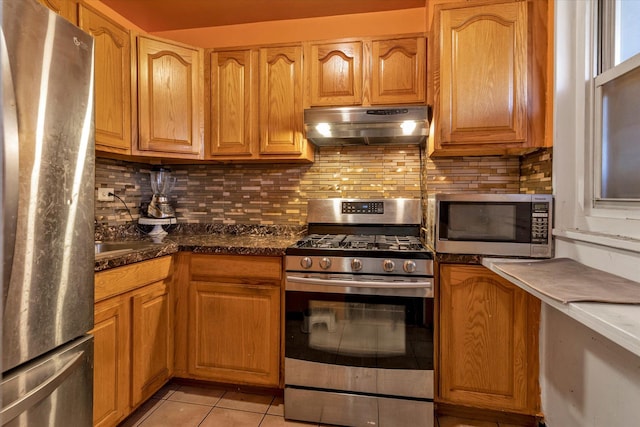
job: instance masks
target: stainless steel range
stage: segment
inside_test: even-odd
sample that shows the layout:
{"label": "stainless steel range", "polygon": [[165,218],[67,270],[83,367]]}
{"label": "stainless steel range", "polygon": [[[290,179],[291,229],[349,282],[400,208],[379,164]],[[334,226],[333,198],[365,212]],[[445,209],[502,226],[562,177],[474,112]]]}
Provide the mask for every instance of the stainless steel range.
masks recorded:
{"label": "stainless steel range", "polygon": [[285,395],[285,418],[327,424],[354,426],[404,427],[408,426],[433,427],[433,254],[421,243],[419,235],[422,216],[419,200],[408,199],[357,200],[353,199],[321,199],[308,201],[308,235],[286,250]]}

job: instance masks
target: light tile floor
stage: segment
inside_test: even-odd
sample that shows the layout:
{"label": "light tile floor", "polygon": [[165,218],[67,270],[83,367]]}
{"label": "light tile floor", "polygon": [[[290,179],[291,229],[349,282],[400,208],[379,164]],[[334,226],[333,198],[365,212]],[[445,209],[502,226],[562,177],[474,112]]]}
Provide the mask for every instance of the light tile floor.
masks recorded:
{"label": "light tile floor", "polygon": [[[119,427],[251,427],[318,426],[318,424],[289,421],[284,419],[284,405],[282,396],[245,393],[216,387],[187,385],[171,382],[166,385],[129,417],[121,423]],[[508,424],[472,420],[446,416],[436,420],[435,427],[519,427]]]}

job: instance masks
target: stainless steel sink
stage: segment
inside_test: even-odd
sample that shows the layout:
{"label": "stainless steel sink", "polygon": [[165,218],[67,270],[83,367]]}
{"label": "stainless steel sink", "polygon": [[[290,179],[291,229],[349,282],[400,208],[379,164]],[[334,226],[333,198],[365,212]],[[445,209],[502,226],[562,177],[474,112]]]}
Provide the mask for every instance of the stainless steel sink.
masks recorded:
{"label": "stainless steel sink", "polygon": [[155,243],[140,241],[118,242],[103,242],[95,241],[95,257],[96,259],[119,255],[123,255],[127,253],[139,250],[150,249],[160,245]]}

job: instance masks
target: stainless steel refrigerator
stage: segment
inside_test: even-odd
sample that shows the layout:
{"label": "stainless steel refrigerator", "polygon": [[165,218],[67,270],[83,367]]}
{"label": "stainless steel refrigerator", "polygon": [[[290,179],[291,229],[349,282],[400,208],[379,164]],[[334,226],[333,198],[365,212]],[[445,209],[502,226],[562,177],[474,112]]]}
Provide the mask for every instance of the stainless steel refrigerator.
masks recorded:
{"label": "stainless steel refrigerator", "polygon": [[2,137],[2,255],[3,259],[2,330],[2,426],[91,426],[92,420],[93,337],[87,333],[93,327],[94,213],[93,38],[33,0],[0,0],[2,27],[0,50],[2,108],[0,133]]}

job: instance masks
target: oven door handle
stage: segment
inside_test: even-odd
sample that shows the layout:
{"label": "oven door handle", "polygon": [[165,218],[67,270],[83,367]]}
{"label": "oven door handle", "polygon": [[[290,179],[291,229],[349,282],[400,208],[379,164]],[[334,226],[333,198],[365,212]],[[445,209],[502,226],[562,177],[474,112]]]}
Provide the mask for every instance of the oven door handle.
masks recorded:
{"label": "oven door handle", "polygon": [[306,277],[288,274],[286,277],[285,291],[318,292],[349,294],[378,295],[385,296],[397,296],[433,298],[433,278],[423,278],[418,281],[394,282],[388,282],[361,280],[356,281],[325,278]]}

